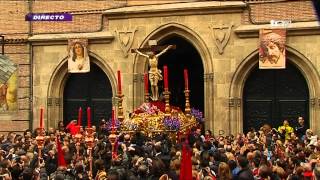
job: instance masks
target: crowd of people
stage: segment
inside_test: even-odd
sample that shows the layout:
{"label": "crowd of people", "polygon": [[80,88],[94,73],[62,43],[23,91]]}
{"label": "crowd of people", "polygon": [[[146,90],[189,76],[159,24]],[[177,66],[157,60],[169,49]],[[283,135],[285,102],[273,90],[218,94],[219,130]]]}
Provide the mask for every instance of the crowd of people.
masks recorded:
{"label": "crowd of people", "polygon": [[[283,125],[277,128],[273,128],[269,125],[265,125],[258,130],[252,129],[246,134],[212,136],[210,129],[203,134],[200,128],[194,127],[186,134],[179,136],[178,140],[173,140],[165,133],[149,137],[138,131],[132,134],[119,133],[115,147],[116,153],[112,152],[112,146],[108,139],[109,131],[105,130],[103,126],[99,126],[95,135],[95,145],[92,151],[93,161],[92,178],[98,180],[133,180],[140,179],[144,180],[185,179],[193,179],[200,180],[204,179],[237,180],[287,179],[291,180],[306,179],[320,179],[320,141],[317,136],[305,126],[303,118],[298,117],[298,127],[291,127],[288,120],[284,120]],[[88,152],[85,142],[81,142],[78,155],[74,135],[67,130],[61,122],[57,129],[50,128],[46,132],[46,136],[40,159],[38,159],[38,153],[36,137],[39,130],[34,131],[26,130],[23,134],[11,133],[0,136],[0,177],[7,180],[14,179],[32,180],[37,179],[52,179],[56,180],[65,179],[70,180],[89,179],[89,159]],[[187,162],[183,158],[185,151],[190,152],[190,177],[185,177]],[[63,154],[58,153],[60,148]],[[64,163],[60,163],[61,157]]]}

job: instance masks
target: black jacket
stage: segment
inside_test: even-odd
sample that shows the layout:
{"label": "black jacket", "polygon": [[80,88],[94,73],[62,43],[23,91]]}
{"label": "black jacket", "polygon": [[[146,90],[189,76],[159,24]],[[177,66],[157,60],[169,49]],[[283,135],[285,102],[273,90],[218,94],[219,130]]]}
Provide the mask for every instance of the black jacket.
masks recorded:
{"label": "black jacket", "polygon": [[243,169],[242,169],[238,172],[237,176],[234,177],[233,180],[254,180],[254,178],[253,174],[251,170],[247,168]]}
{"label": "black jacket", "polygon": [[299,138],[300,140],[304,134],[305,135],[307,129],[305,125],[304,126],[298,125],[299,126],[295,127],[295,131],[297,135]]}

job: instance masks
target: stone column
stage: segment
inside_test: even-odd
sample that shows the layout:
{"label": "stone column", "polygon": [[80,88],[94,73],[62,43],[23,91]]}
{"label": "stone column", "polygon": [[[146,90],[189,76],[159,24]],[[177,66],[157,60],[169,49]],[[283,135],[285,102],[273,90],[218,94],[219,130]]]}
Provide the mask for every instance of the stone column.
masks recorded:
{"label": "stone column", "polygon": [[212,73],[205,73],[204,76],[204,109],[205,125],[205,129],[208,129],[214,132],[214,92],[214,74]]}

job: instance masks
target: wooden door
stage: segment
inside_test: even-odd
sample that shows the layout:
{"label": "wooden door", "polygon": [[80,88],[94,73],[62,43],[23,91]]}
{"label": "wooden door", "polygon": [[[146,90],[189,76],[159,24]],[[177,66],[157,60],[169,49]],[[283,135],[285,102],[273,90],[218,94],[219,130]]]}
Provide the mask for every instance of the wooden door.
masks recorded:
{"label": "wooden door", "polygon": [[245,82],[244,95],[244,112],[243,116],[244,124],[244,132],[248,132],[249,128],[253,127],[257,130],[264,124],[270,124],[271,126],[276,128],[281,125],[284,119],[288,119],[291,126],[296,126],[298,116],[303,116],[308,126],[309,122],[309,90],[305,79],[299,70],[294,65],[287,63],[287,68],[283,70],[261,70],[256,67]]}
{"label": "wooden door", "polygon": [[78,118],[78,110],[81,106],[83,110],[82,123],[87,125],[87,116],[86,111],[87,107],[91,107],[92,121],[92,125],[98,125],[102,118],[109,119],[111,115],[112,105],[112,90],[110,82],[105,73],[98,66],[91,62],[90,73],[74,73],[69,75],[64,91],[64,124],[68,124],[72,120]]}

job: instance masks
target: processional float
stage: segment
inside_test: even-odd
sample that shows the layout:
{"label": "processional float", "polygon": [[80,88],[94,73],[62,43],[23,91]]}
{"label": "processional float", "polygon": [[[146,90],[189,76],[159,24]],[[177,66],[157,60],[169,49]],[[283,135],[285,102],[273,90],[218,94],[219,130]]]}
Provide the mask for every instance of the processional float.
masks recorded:
{"label": "processional float", "polygon": [[[121,76],[120,71],[117,71],[117,94],[116,96],[118,100],[117,107],[117,118],[115,118],[115,108],[112,109],[112,119],[108,122],[109,126],[110,134],[108,138],[112,146],[112,157],[113,159],[117,158],[115,145],[117,140],[117,133],[130,133],[141,132],[149,137],[153,137],[156,135],[164,133],[168,133],[171,138],[178,140],[177,138],[178,134],[184,134],[192,127],[196,126],[204,121],[202,112],[196,109],[190,107],[190,102],[189,98],[190,94],[188,76],[188,70],[184,69],[184,76],[185,86],[184,90],[185,98],[185,107],[184,111],[177,107],[170,105],[170,93],[168,83],[168,67],[164,65],[163,70],[164,90],[162,93],[165,101],[152,98],[159,95],[157,91],[149,93],[149,83],[148,72],[144,74],[144,102],[127,117],[125,117],[122,104],[124,96],[122,93]],[[78,129],[73,137],[73,139],[76,145],[77,155],[78,160],[80,156],[80,149],[81,143],[85,143],[88,150],[89,179],[93,179],[92,174],[92,150],[95,145],[94,136],[95,132],[91,125],[91,110],[89,106],[87,109],[87,127],[85,128],[81,125],[82,113],[82,109],[79,107],[78,118],[78,123],[76,126]],[[38,135],[36,138],[38,149],[38,162],[40,166],[41,150],[43,149],[45,137],[45,131],[43,125],[43,107],[40,110],[40,126]],[[161,73],[161,69],[157,71]],[[157,88],[158,90],[158,84],[156,84]]]}
{"label": "processional float", "polygon": [[[138,131],[143,133],[147,136],[152,137],[161,133],[168,133],[170,137],[175,138],[180,134],[186,133],[191,127],[196,126],[203,121],[203,115],[200,111],[190,107],[190,102],[189,98],[190,94],[188,76],[188,70],[184,69],[184,76],[185,86],[184,90],[185,98],[185,109],[181,111],[180,107],[170,106],[170,93],[168,83],[168,67],[164,65],[163,70],[164,91],[162,92],[164,99],[159,101],[157,97],[155,102],[152,97],[159,96],[157,91],[149,93],[149,85],[151,80],[149,75],[154,76],[150,71],[144,74],[144,102],[127,117],[123,116],[123,109],[122,104],[124,96],[121,89],[121,75],[119,70],[118,73],[118,85],[117,89],[118,105],[118,119],[111,118],[113,119],[109,123],[114,134],[116,131],[124,133],[133,133]],[[167,47],[176,47],[174,46],[170,45],[166,47],[162,46],[164,50],[158,54],[160,54],[170,48]],[[156,55],[152,56],[145,56],[149,60],[154,57],[156,58],[159,56]],[[138,52],[137,50],[132,50],[132,52]],[[161,73],[161,69],[156,71]],[[139,52],[140,55],[145,55]],[[161,78],[162,74],[160,74]],[[158,94],[151,94],[156,93]]]}

